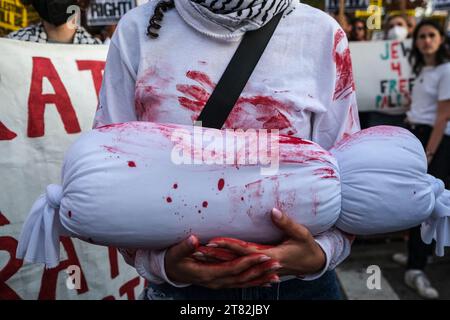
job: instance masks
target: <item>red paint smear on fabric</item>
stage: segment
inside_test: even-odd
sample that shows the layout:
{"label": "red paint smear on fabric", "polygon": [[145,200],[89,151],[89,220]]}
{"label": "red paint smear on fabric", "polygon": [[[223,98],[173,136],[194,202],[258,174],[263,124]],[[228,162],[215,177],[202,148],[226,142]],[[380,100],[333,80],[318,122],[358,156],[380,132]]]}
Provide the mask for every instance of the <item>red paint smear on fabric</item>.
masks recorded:
{"label": "red paint smear on fabric", "polygon": [[218,185],[218,190],[221,191],[223,190],[225,183],[224,179],[222,177],[220,180],[219,178]]}
{"label": "red paint smear on fabric", "polygon": [[334,95],[333,100],[342,100],[346,98],[355,90],[355,86],[353,76],[352,68],[351,55],[348,45],[342,52],[338,52],[337,48],[341,41],[345,39],[346,36],[343,30],[339,29],[336,33],[334,38],[333,57],[336,67],[337,78],[335,86],[335,91]]}
{"label": "red paint smear on fabric", "polygon": [[128,161],[128,166],[131,167],[136,167],[136,165],[134,161]]}

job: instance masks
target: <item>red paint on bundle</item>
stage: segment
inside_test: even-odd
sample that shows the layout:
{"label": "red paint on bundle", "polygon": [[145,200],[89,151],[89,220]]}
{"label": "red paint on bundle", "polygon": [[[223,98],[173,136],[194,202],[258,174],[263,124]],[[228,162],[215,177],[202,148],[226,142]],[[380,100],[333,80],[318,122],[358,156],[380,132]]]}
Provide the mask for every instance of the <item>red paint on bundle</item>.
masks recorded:
{"label": "red paint on bundle", "polygon": [[221,191],[223,190],[225,183],[224,179],[221,178],[218,182],[218,190]]}

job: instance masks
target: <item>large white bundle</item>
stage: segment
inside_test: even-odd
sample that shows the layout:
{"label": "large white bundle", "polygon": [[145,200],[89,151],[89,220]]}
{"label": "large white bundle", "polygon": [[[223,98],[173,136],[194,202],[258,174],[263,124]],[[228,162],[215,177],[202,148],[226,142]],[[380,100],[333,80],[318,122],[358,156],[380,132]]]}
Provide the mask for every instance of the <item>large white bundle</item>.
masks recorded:
{"label": "large white bundle", "polygon": [[97,244],[137,248],[165,248],[183,239],[190,234],[196,234],[202,242],[218,236],[233,237],[260,243],[272,243],[281,240],[280,231],[272,224],[269,213],[273,207],[279,208],[316,235],[335,225],[343,231],[357,235],[383,233],[406,229],[423,223],[423,238],[428,242],[433,238],[437,240],[437,253],[442,256],[444,245],[450,245],[448,217],[450,213],[450,192],[444,189],[442,182],[427,174],[426,159],[420,142],[408,131],[393,127],[379,127],[368,129],[348,137],[339,143],[329,152],[306,140],[261,132],[235,132],[176,125],[136,122],[131,122],[103,127],[82,135],[67,152],[62,173],[62,186],[51,185],[34,205],[22,230],[17,256],[31,262],[42,262],[51,268],[59,262],[59,235],[68,235]]}

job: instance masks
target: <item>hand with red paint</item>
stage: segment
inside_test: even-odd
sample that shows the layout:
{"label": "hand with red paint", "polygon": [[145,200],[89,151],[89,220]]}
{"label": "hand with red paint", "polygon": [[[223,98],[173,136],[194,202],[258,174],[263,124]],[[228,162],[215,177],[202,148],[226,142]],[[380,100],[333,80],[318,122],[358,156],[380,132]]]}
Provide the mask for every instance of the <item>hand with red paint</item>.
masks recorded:
{"label": "hand with red paint", "polygon": [[[325,254],[321,248],[316,242],[310,232],[303,226],[296,223],[285,214],[274,208],[272,214],[272,219],[275,225],[285,233],[287,239],[279,245],[273,246],[265,246],[230,238],[218,238],[212,239],[206,247],[207,249],[201,248],[198,253],[193,254],[198,259],[204,261],[210,261],[233,255],[243,257],[256,254],[264,254],[279,262],[282,266],[277,272],[278,276],[287,275],[294,275],[299,277],[320,272],[324,267],[326,263],[326,258]],[[225,251],[226,254],[220,253]]]}
{"label": "hand with red paint", "polygon": [[173,246],[167,250],[165,257],[165,269],[167,277],[173,282],[186,283],[202,286],[212,289],[239,288],[244,288],[258,286],[266,286],[280,281],[276,273],[281,266],[277,261],[262,253],[257,252],[235,257],[228,257],[228,261],[214,261],[210,262],[198,261],[193,255],[199,246],[199,242],[196,236],[190,236],[188,239]]}

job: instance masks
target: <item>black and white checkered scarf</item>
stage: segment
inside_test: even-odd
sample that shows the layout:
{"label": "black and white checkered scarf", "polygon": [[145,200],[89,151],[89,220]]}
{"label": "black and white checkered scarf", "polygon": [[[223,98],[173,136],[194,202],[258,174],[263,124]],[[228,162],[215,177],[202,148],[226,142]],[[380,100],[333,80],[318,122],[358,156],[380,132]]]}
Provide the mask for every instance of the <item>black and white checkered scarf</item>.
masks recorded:
{"label": "black and white checkered scarf", "polygon": [[232,38],[239,37],[248,30],[254,30],[259,28],[268,22],[275,15],[283,11],[286,13],[292,9],[293,0],[175,0],[177,10],[185,21],[190,25],[199,31],[210,36],[221,38]]}

